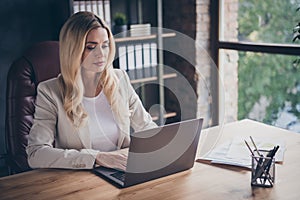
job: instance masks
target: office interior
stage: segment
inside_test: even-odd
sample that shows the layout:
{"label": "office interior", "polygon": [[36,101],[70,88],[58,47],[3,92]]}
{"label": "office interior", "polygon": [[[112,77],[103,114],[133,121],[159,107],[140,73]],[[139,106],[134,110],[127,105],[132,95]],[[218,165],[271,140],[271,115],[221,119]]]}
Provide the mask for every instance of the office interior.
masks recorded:
{"label": "office interior", "polygon": [[[24,52],[34,44],[44,41],[57,41],[60,29],[66,19],[78,9],[93,9],[93,3],[100,3],[102,7],[95,10],[103,9],[102,14],[106,16],[106,21],[113,29],[114,23],[113,19],[116,13],[123,13],[127,18],[128,29],[132,24],[150,24],[154,31],[163,29],[164,33],[157,33],[154,39],[145,39],[148,46],[159,44],[166,48],[171,44],[170,50],[166,49],[160,54],[155,52],[157,59],[155,65],[163,64],[169,70],[163,70],[160,75],[157,68],[149,74],[142,72],[141,77],[136,73],[125,67],[133,83],[147,110],[152,111],[153,117],[158,124],[162,125],[184,120],[203,117],[205,119],[204,128],[207,128],[239,120],[238,112],[239,80],[238,73],[239,63],[239,52],[249,52],[257,55],[261,54],[291,56],[298,56],[300,51],[296,44],[288,43],[239,41],[238,32],[238,18],[239,0],[228,1],[224,0],[179,0],[175,1],[167,0],[100,0],[96,1],[58,0],[1,0],[0,5],[0,37],[0,57],[1,83],[0,89],[1,95],[0,110],[0,176],[6,176],[10,174],[6,161],[10,156],[7,150],[8,142],[6,118],[7,106],[7,74],[13,62],[22,56]],[[149,77],[156,77],[156,80],[160,79],[167,84],[176,86],[176,89],[164,88],[163,93],[159,93],[160,87],[156,84],[146,84]],[[135,45],[136,41],[129,40],[131,36],[127,35],[122,39],[122,35],[116,38],[117,46]],[[261,117],[255,118],[254,113],[263,113],[258,102],[258,108],[251,111],[252,115],[246,117],[259,121],[264,121]],[[292,121],[287,122],[294,125],[299,123],[299,118],[294,116]],[[277,121],[271,125],[283,124],[282,128],[290,129],[281,121]],[[120,68],[121,58],[116,60],[115,67]],[[185,40],[194,42],[183,44],[181,38],[189,38]],[[185,87],[181,80],[187,81],[189,89]],[[156,106],[163,103],[163,112]],[[297,133],[300,129],[291,129]],[[106,14],[104,14],[106,4]]]}

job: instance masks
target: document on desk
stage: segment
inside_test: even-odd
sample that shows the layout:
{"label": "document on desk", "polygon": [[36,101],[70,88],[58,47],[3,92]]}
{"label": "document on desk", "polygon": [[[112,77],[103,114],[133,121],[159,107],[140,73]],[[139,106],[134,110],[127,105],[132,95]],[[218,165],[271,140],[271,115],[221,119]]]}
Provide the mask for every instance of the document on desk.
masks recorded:
{"label": "document on desk", "polygon": [[[251,156],[249,150],[245,144],[244,140],[249,140],[249,138],[243,137],[236,137],[229,141],[217,146],[205,155],[196,160],[199,162],[207,160],[213,163],[231,165],[243,167],[251,169]],[[284,157],[284,153],[286,149],[286,146],[284,141],[278,139],[262,138],[254,138],[256,145],[259,150],[271,150],[275,146],[279,145],[280,147],[275,157],[275,162],[283,162]],[[254,146],[250,146],[251,147],[254,151]]]}

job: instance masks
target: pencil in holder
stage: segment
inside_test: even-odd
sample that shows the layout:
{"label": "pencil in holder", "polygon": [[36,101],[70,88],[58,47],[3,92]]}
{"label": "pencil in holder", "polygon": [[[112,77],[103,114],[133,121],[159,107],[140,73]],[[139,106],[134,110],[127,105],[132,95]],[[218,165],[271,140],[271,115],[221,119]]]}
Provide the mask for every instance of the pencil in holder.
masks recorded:
{"label": "pencil in holder", "polygon": [[266,155],[270,152],[269,151],[263,150],[259,150],[261,156],[252,156],[252,166],[251,171],[252,169],[251,178],[251,186],[268,187],[273,187],[275,180],[275,158],[273,157],[269,157]]}

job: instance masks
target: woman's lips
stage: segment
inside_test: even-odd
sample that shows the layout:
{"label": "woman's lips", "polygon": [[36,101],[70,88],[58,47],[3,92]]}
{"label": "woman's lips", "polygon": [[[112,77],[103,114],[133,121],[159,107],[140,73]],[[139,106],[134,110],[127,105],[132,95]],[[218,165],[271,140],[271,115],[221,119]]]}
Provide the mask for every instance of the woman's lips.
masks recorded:
{"label": "woman's lips", "polygon": [[101,61],[93,63],[98,66],[103,66],[105,63],[105,61]]}

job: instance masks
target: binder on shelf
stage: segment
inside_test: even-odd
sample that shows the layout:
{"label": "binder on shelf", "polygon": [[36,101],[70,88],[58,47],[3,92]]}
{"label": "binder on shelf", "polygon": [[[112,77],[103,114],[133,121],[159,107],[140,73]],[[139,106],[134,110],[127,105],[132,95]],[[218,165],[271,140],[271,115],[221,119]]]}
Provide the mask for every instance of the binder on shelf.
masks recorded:
{"label": "binder on shelf", "polygon": [[157,58],[157,47],[156,43],[151,42],[153,43],[142,43],[127,45],[119,46],[118,49],[119,61],[119,65],[120,69],[126,70],[130,75],[130,78],[135,79],[139,79],[156,76]]}
{"label": "binder on shelf", "polygon": [[111,26],[110,5],[110,1],[108,0],[100,0],[94,1],[96,0],[90,1],[85,1],[81,0],[83,1],[73,1],[73,5],[74,13],[81,11],[89,11],[94,13],[103,18],[108,25]]}

